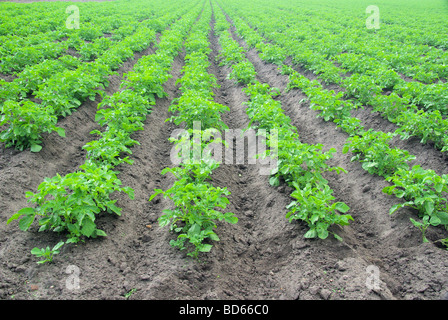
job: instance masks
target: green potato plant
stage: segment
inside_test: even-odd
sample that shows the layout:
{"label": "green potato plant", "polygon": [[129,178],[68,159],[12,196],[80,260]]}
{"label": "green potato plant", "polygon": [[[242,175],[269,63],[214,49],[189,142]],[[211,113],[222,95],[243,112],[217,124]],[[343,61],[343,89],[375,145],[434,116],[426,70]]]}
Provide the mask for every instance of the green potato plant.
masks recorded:
{"label": "green potato plant", "polygon": [[58,254],[60,253],[59,249],[65,244],[62,240],[61,242],[57,243],[51,250],[49,246],[45,248],[40,248],[36,247],[31,250],[31,254],[32,254],[39,258],[44,258],[42,259],[36,263],[41,264],[48,262],[51,263],[53,260],[54,255]]}

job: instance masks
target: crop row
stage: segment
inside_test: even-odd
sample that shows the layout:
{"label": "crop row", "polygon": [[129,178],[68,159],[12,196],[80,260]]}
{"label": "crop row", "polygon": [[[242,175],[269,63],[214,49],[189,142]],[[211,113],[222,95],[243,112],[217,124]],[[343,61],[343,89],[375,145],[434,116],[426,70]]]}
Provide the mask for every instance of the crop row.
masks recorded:
{"label": "crop row", "polygon": [[[291,195],[296,200],[288,205],[289,213],[285,216],[291,220],[302,220],[308,224],[309,229],[305,237],[327,239],[329,232],[329,227],[334,224],[339,225],[348,225],[353,218],[349,214],[342,215],[338,213],[347,213],[349,208],[344,202],[334,202],[333,190],[329,186],[322,174],[329,171],[343,172],[344,169],[337,167],[330,167],[327,162],[336,150],[332,149],[326,152],[322,152],[322,145],[311,145],[301,142],[296,128],[291,124],[291,119],[283,113],[281,103],[272,98],[278,94],[277,90],[256,80],[256,73],[254,67],[249,60],[245,57],[244,50],[232,37],[228,30],[230,26],[225,19],[223,12],[216,13],[217,24],[215,28],[220,40],[222,64],[230,66],[232,71],[229,77],[246,86],[244,92],[249,97],[246,112],[250,120],[250,125],[256,129],[264,129],[270,131],[271,135],[266,137],[270,150],[264,155],[277,159],[277,168],[272,171],[270,182],[273,186],[278,186],[281,179],[294,189]],[[337,239],[341,239],[338,235],[334,234]],[[277,132],[273,137],[272,132]]]}
{"label": "crop row", "polygon": [[[27,192],[28,201],[36,206],[21,210],[8,219],[8,223],[18,219],[20,230],[28,230],[37,218],[40,231],[48,230],[67,233],[66,243],[76,243],[90,237],[106,236],[105,232],[97,228],[95,222],[96,216],[103,212],[120,215],[122,209],[116,206],[116,200],[111,200],[111,195],[115,192],[125,192],[132,200],[135,195],[131,187],[122,187],[116,169],[117,164],[132,162],[126,154],[132,154],[130,147],[139,143],[130,137],[136,130],[143,130],[145,120],[157,96],[164,97],[163,85],[171,76],[171,66],[174,59],[181,49],[187,32],[198,16],[200,7],[191,1],[189,10],[179,8],[177,12],[183,17],[162,33],[156,53],[141,58],[131,71],[124,75],[123,90],[106,97],[100,104],[96,119],[105,130],[91,132],[101,137],[97,140],[87,143],[84,147],[87,151],[85,163],[80,166],[80,170],[62,177],[58,174],[52,178],[47,178],[39,185],[37,193]],[[46,250],[35,248],[34,253],[38,255]],[[62,241],[52,249],[56,252],[64,242]]]}
{"label": "crop row", "polygon": [[[448,49],[448,43],[444,34],[448,32],[443,11],[438,8],[434,3],[414,1],[406,10],[402,8],[410,2],[402,0],[398,0],[393,3],[386,1],[378,4],[378,8],[380,13],[380,29],[371,29],[368,31],[391,40],[400,42],[406,45],[423,46],[431,47],[431,51],[444,55],[444,49]],[[322,14],[332,21],[337,21],[343,28],[358,27],[365,28],[367,15],[366,12],[366,4],[361,2],[345,1],[341,1],[336,5],[324,2],[319,6],[313,9],[314,13]],[[280,3],[284,6],[287,3]],[[288,9],[292,8],[288,5]]]}
{"label": "crop row", "polygon": [[[11,17],[0,25],[0,29],[5,34],[1,36],[0,57],[0,72],[5,73],[20,72],[25,68],[49,59],[55,58],[66,52],[69,47],[79,51],[82,59],[90,59],[92,51],[102,50],[114,40],[120,40],[133,32],[138,25],[138,21],[151,18],[158,18],[149,10],[142,10],[147,14],[141,15],[141,8],[129,7],[123,7],[117,12],[111,8],[105,12],[101,6],[92,7],[81,5],[79,17],[80,28],[70,30],[66,25],[66,19],[70,20],[69,14],[65,12],[67,5],[50,4],[44,12],[37,14],[36,9],[31,8]],[[38,24],[38,29],[30,33],[37,20]],[[103,38],[105,33],[111,33],[111,38]],[[34,21],[28,21],[31,16]],[[5,13],[10,13],[7,9]]]}
{"label": "crop row", "polygon": [[[440,79],[446,79],[448,75],[448,55],[442,50],[426,45],[405,44],[387,37],[383,36],[383,32],[388,30],[389,26],[385,25],[377,33],[364,27],[359,18],[355,17],[347,21],[347,17],[335,15],[333,10],[309,11],[306,16],[294,6],[288,6],[287,14],[283,14],[281,22],[283,27],[293,20],[297,24],[297,16],[301,17],[316,33],[307,33],[307,30],[300,30],[301,40],[325,50],[329,57],[334,57],[337,61],[339,56],[343,56],[347,53],[362,54],[366,59],[388,67],[415,79],[427,83]],[[266,12],[277,9],[265,7]]]}
{"label": "crop row", "polygon": [[220,115],[230,109],[226,106],[216,103],[213,98],[213,89],[218,87],[216,79],[213,75],[208,73],[210,48],[208,37],[210,31],[211,7],[207,4],[200,19],[193,28],[185,44],[185,65],[182,70],[182,76],[178,81],[182,93],[180,97],[174,100],[169,110],[174,114],[169,120],[178,125],[183,125],[186,130],[173,139],[175,146],[179,151],[178,155],[181,160],[179,166],[171,168],[165,168],[161,174],[172,173],[176,179],[173,185],[167,190],[156,189],[150,201],[160,194],[174,202],[174,209],[165,209],[159,220],[160,227],[170,225],[170,230],[178,233],[177,239],[169,241],[171,245],[184,251],[189,246],[193,246],[195,250],[191,250],[186,254],[196,258],[200,252],[209,252],[212,247],[211,241],[220,241],[219,237],[214,230],[217,226],[217,221],[225,221],[232,224],[237,223],[238,219],[232,212],[221,212],[229,202],[227,197],[230,193],[227,188],[215,187],[210,180],[214,171],[219,167],[221,159],[216,158],[212,151],[222,141],[213,139],[214,133],[227,128]]}
{"label": "crop row", "polygon": [[[281,28],[268,19],[268,12],[264,15],[259,14],[255,17],[244,18],[257,27],[270,40],[283,45],[288,41],[294,41],[295,61],[304,64],[321,76],[323,80],[341,85],[345,88],[351,87],[355,90],[359,91],[358,95],[364,98],[378,94],[384,90],[395,90],[401,95],[407,97],[418,106],[430,110],[438,110],[442,113],[446,112],[447,96],[446,98],[447,84],[440,82],[429,85],[425,85],[419,82],[405,82],[397,72],[391,69],[390,65],[384,62],[386,60],[383,45],[375,45],[375,41],[369,41],[369,46],[364,46],[369,52],[359,52],[359,42],[364,43],[363,39],[356,38],[351,41],[340,42],[336,37],[323,28],[317,27],[313,24],[297,27],[296,16],[288,14],[285,18],[291,19]],[[356,75],[367,75],[360,82],[356,76],[352,81],[349,72]],[[340,68],[335,67],[333,62],[326,59],[332,59],[340,64]],[[263,21],[264,28],[260,28],[257,21]],[[361,86],[363,81],[367,81],[367,85]],[[444,63],[440,63],[439,66],[443,67]],[[315,35],[310,39],[310,34]],[[316,41],[314,36],[320,40]],[[415,53],[416,56],[422,53]],[[343,77],[339,75],[347,75]]]}
{"label": "crop row", "polygon": [[[18,149],[23,150],[30,147],[33,152],[41,151],[42,133],[56,131],[63,137],[64,131],[56,126],[58,119],[72,113],[77,108],[87,99],[94,100],[97,93],[103,95],[104,86],[108,84],[108,79],[125,61],[133,56],[134,52],[141,51],[155,42],[156,31],[150,26],[155,25],[159,28],[164,28],[180,17],[179,13],[173,13],[170,7],[167,7],[157,24],[153,20],[146,23],[141,23],[134,33],[109,48],[93,62],[85,63],[79,63],[76,59],[64,57],[56,61],[46,63],[42,68],[32,70],[2,88],[1,98],[5,100],[1,109],[2,113],[0,124],[6,127],[0,134],[0,141],[4,142],[6,147],[14,146]],[[29,100],[20,100],[20,97],[26,96],[35,87],[34,96],[42,102],[38,103]],[[54,73],[52,66],[59,67],[62,71]]]}
{"label": "crop row", "polygon": [[[408,162],[416,158],[407,151],[397,148],[392,148],[389,144],[395,133],[385,133],[371,129],[365,130],[360,124],[360,120],[350,115],[350,111],[356,107],[356,103],[343,99],[343,93],[336,94],[332,91],[324,89],[318,81],[309,79],[298,72],[290,66],[283,64],[284,58],[276,61],[284,74],[288,74],[290,78],[288,89],[298,88],[310,99],[310,108],[320,112],[319,116],[323,117],[325,121],[334,121],[339,127],[350,135],[344,148],[343,152],[350,152],[354,154],[352,161],[359,161],[364,169],[370,173],[380,175],[393,184],[383,189],[385,193],[394,195],[405,200],[390,209],[390,214],[401,208],[407,206],[417,209],[422,218],[421,222],[411,218],[413,224],[423,231],[430,225],[436,226],[441,225],[448,226],[448,203],[445,197],[448,190],[448,175],[439,176],[432,170],[426,170],[417,165],[410,168]],[[235,24],[237,30],[250,46],[255,47],[261,52],[260,57],[268,62],[273,62],[270,58],[275,51],[284,52],[285,47],[264,43],[265,39],[241,20],[237,20],[240,22]]]}
{"label": "crop row", "polygon": [[[277,51],[277,59],[284,59],[289,55],[293,58],[294,62],[301,65],[317,74],[320,79],[328,83],[337,84],[345,90],[347,97],[356,98],[360,103],[372,106],[374,111],[382,112],[383,116],[400,127],[398,132],[404,140],[415,135],[420,138],[422,143],[433,142],[437,148],[445,152],[448,146],[447,134],[448,128],[448,122],[442,117],[446,113],[447,95],[447,83],[439,83],[427,85],[417,82],[406,82],[394,71],[384,65],[380,65],[367,58],[352,54],[343,54],[345,66],[350,66],[351,74],[347,74],[348,70],[336,66],[333,61],[327,59],[330,51],[339,49],[332,49],[330,36],[324,33],[315,35],[317,31],[306,25],[299,25],[291,21],[282,30],[278,31],[278,23],[273,23],[270,15],[262,11],[256,14],[246,12],[242,17],[248,24],[256,28],[267,40],[278,45],[284,49]],[[305,31],[318,37],[322,37],[325,41],[316,47],[312,42],[302,41],[302,35]],[[383,94],[383,90],[393,90],[389,95]],[[228,10],[234,10],[232,6]],[[285,48],[288,48],[287,55]]]}

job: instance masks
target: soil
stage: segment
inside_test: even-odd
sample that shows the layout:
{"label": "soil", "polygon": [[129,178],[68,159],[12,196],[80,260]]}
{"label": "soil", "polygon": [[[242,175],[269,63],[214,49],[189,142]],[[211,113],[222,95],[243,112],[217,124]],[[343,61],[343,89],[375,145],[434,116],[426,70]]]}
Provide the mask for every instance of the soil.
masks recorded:
{"label": "soil", "polygon": [[[157,221],[163,210],[171,207],[171,203],[161,197],[151,202],[147,201],[155,188],[168,189],[174,181],[170,175],[160,175],[161,170],[172,165],[170,161],[171,144],[168,140],[177,126],[164,120],[170,117],[168,106],[180,93],[176,84],[184,64],[184,52],[173,62],[172,77],[165,86],[168,97],[157,100],[145,123],[145,129],[132,136],[141,144],[132,148],[134,165],[124,164],[117,168],[121,181],[135,190],[135,200],[129,200],[126,195],[117,194],[118,204],[123,210],[122,216],[100,215],[97,220],[98,227],[109,235],[100,239],[89,239],[82,243],[65,245],[51,264],[38,264],[29,251],[34,247],[54,246],[64,235],[38,232],[36,225],[28,232],[19,231],[16,221],[6,226],[6,219],[26,205],[25,191],[35,191],[44,178],[75,171],[86,158],[81,146],[94,138],[89,132],[99,127],[93,120],[99,99],[86,102],[72,115],[60,121],[68,136],[64,139],[53,134],[45,137],[43,150],[39,153],[21,152],[2,148],[0,152],[0,214],[3,222],[0,226],[0,299],[94,300],[98,299],[115,300],[134,299],[171,299],[340,300],[345,299],[368,300],[431,300],[444,299],[448,290],[448,252],[432,241],[447,237],[445,230],[433,228],[428,231],[429,243],[422,243],[421,233],[408,220],[417,213],[404,209],[392,216],[388,214],[390,207],[400,201],[381,192],[387,184],[382,177],[368,175],[357,162],[350,162],[351,155],[340,152],[348,136],[333,125],[317,117],[300,91],[294,90],[286,93],[287,78],[279,73],[276,66],[262,62],[255,50],[248,50],[247,57],[254,64],[260,80],[278,88],[283,92],[278,99],[296,127],[303,142],[323,145],[323,149],[336,148],[331,164],[345,168],[349,173],[338,175],[331,173],[326,176],[337,200],[349,204],[354,221],[344,228],[333,227],[331,231],[344,238],[342,242],[330,237],[324,240],[304,239],[307,226],[299,222],[290,223],[285,217],[292,189],[283,185],[276,188],[269,185],[269,176],[260,175],[261,164],[222,164],[213,175],[214,185],[228,188],[231,193],[227,210],[235,213],[239,220],[237,224],[218,223],[219,242],[215,242],[211,252],[201,255],[199,261],[187,257],[186,253],[170,246],[168,242],[176,237],[166,228],[160,228]],[[211,31],[210,72],[216,76],[220,88],[216,89],[216,101],[229,107],[230,111],[222,116],[230,129],[244,129],[249,123],[244,104],[247,99],[241,86],[228,79],[229,69],[218,65],[219,44],[216,35]],[[436,152],[411,141],[403,142],[417,157],[416,161],[446,174],[446,160]],[[148,49],[125,64],[107,89],[108,95],[118,90],[122,74],[132,69],[137,59],[154,51]],[[389,128],[384,120],[364,111],[362,120],[382,130]],[[79,289],[70,286],[75,275],[79,280]],[[246,44],[234,35],[241,45]]]}

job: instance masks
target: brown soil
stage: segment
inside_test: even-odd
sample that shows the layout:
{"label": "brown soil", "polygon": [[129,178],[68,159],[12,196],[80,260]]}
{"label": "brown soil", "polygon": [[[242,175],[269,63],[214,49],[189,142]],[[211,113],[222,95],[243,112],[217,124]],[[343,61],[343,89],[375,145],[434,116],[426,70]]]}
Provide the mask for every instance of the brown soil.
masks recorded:
{"label": "brown soil", "polygon": [[4,80],[8,82],[12,82],[16,77],[17,79],[17,76],[9,74],[6,74],[0,73],[0,79]]}
{"label": "brown soil", "polygon": [[[121,217],[109,215],[100,216],[97,221],[108,237],[65,246],[52,264],[37,265],[30,253],[31,248],[56,244],[63,237],[56,234],[20,231],[15,223],[0,223],[0,299],[126,299],[124,295],[136,289],[129,299],[301,299],[355,299],[366,300],[389,299],[423,299],[434,300],[442,298],[448,289],[448,252],[431,243],[422,244],[420,232],[410,224],[409,218],[416,214],[409,209],[392,216],[388,214],[389,208],[399,200],[380,192],[387,184],[383,178],[370,175],[357,163],[350,162],[351,155],[340,152],[348,136],[315,115],[299,90],[293,90],[278,97],[297,129],[303,142],[324,144],[324,150],[334,147],[338,150],[330,164],[344,167],[348,174],[328,174],[327,178],[336,198],[347,203],[354,220],[349,227],[331,229],[345,239],[308,240],[303,237],[308,228],[301,222],[289,223],[285,217],[292,190],[285,186],[274,188],[269,185],[267,176],[259,175],[260,165],[244,164],[238,165],[222,164],[213,175],[214,185],[228,188],[231,193],[228,209],[239,217],[237,225],[219,223],[217,231],[221,241],[215,243],[210,253],[201,255],[199,261],[188,258],[184,252],[171,247],[168,241],[176,237],[166,228],[159,228],[157,220],[163,210],[172,206],[168,200],[147,201],[155,188],[167,189],[173,182],[172,176],[159,174],[162,169],[171,165],[170,158],[171,145],[168,140],[176,125],[165,121],[170,115],[168,108],[172,100],[180,94],[175,83],[180,76],[184,61],[182,53],[173,64],[172,77],[165,86],[168,97],[157,101],[146,121],[144,130],[133,135],[142,145],[133,147],[133,165],[123,165],[118,168],[122,183],[135,189],[135,200],[130,200],[124,195],[117,195],[119,206],[124,209]],[[26,205],[25,191],[35,191],[44,178],[75,171],[84,159],[83,144],[94,138],[88,133],[97,127],[94,121],[97,101],[84,104],[78,111],[60,123],[67,130],[67,138],[63,139],[54,135],[47,136],[43,150],[36,154],[1,149],[0,162],[0,214],[3,222]],[[231,130],[245,128],[249,122],[243,103],[247,100],[240,86],[228,79],[229,69],[218,65],[219,42],[212,32],[210,38],[212,50],[210,71],[217,77],[220,88],[216,90],[216,101],[229,106],[230,111],[222,117]],[[253,49],[246,55],[255,66],[260,80],[284,90],[288,80],[278,72],[276,66],[262,62]],[[415,148],[412,152],[443,173],[447,165],[427,150]],[[71,275],[66,271],[70,265],[79,268],[80,289],[71,290],[66,284]],[[379,268],[379,288],[369,288],[366,284],[369,265]],[[444,232],[434,227],[427,235],[433,241],[442,237]],[[118,90],[121,76],[113,78],[108,93]],[[123,66],[122,73],[130,70],[135,60]],[[372,115],[365,113],[365,119],[373,119]],[[380,128],[385,124],[376,118]]]}

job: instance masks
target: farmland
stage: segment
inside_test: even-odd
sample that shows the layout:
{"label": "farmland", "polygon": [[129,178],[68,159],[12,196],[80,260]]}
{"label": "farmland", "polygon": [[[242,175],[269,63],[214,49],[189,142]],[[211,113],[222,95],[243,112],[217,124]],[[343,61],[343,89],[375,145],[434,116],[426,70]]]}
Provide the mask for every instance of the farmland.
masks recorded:
{"label": "farmland", "polygon": [[0,2],[0,43],[0,299],[170,299],[431,300],[446,299],[448,292],[448,108],[448,27],[446,20],[448,5],[443,1],[378,1],[373,7],[368,1],[300,0],[165,0],[120,0],[103,2]]}

